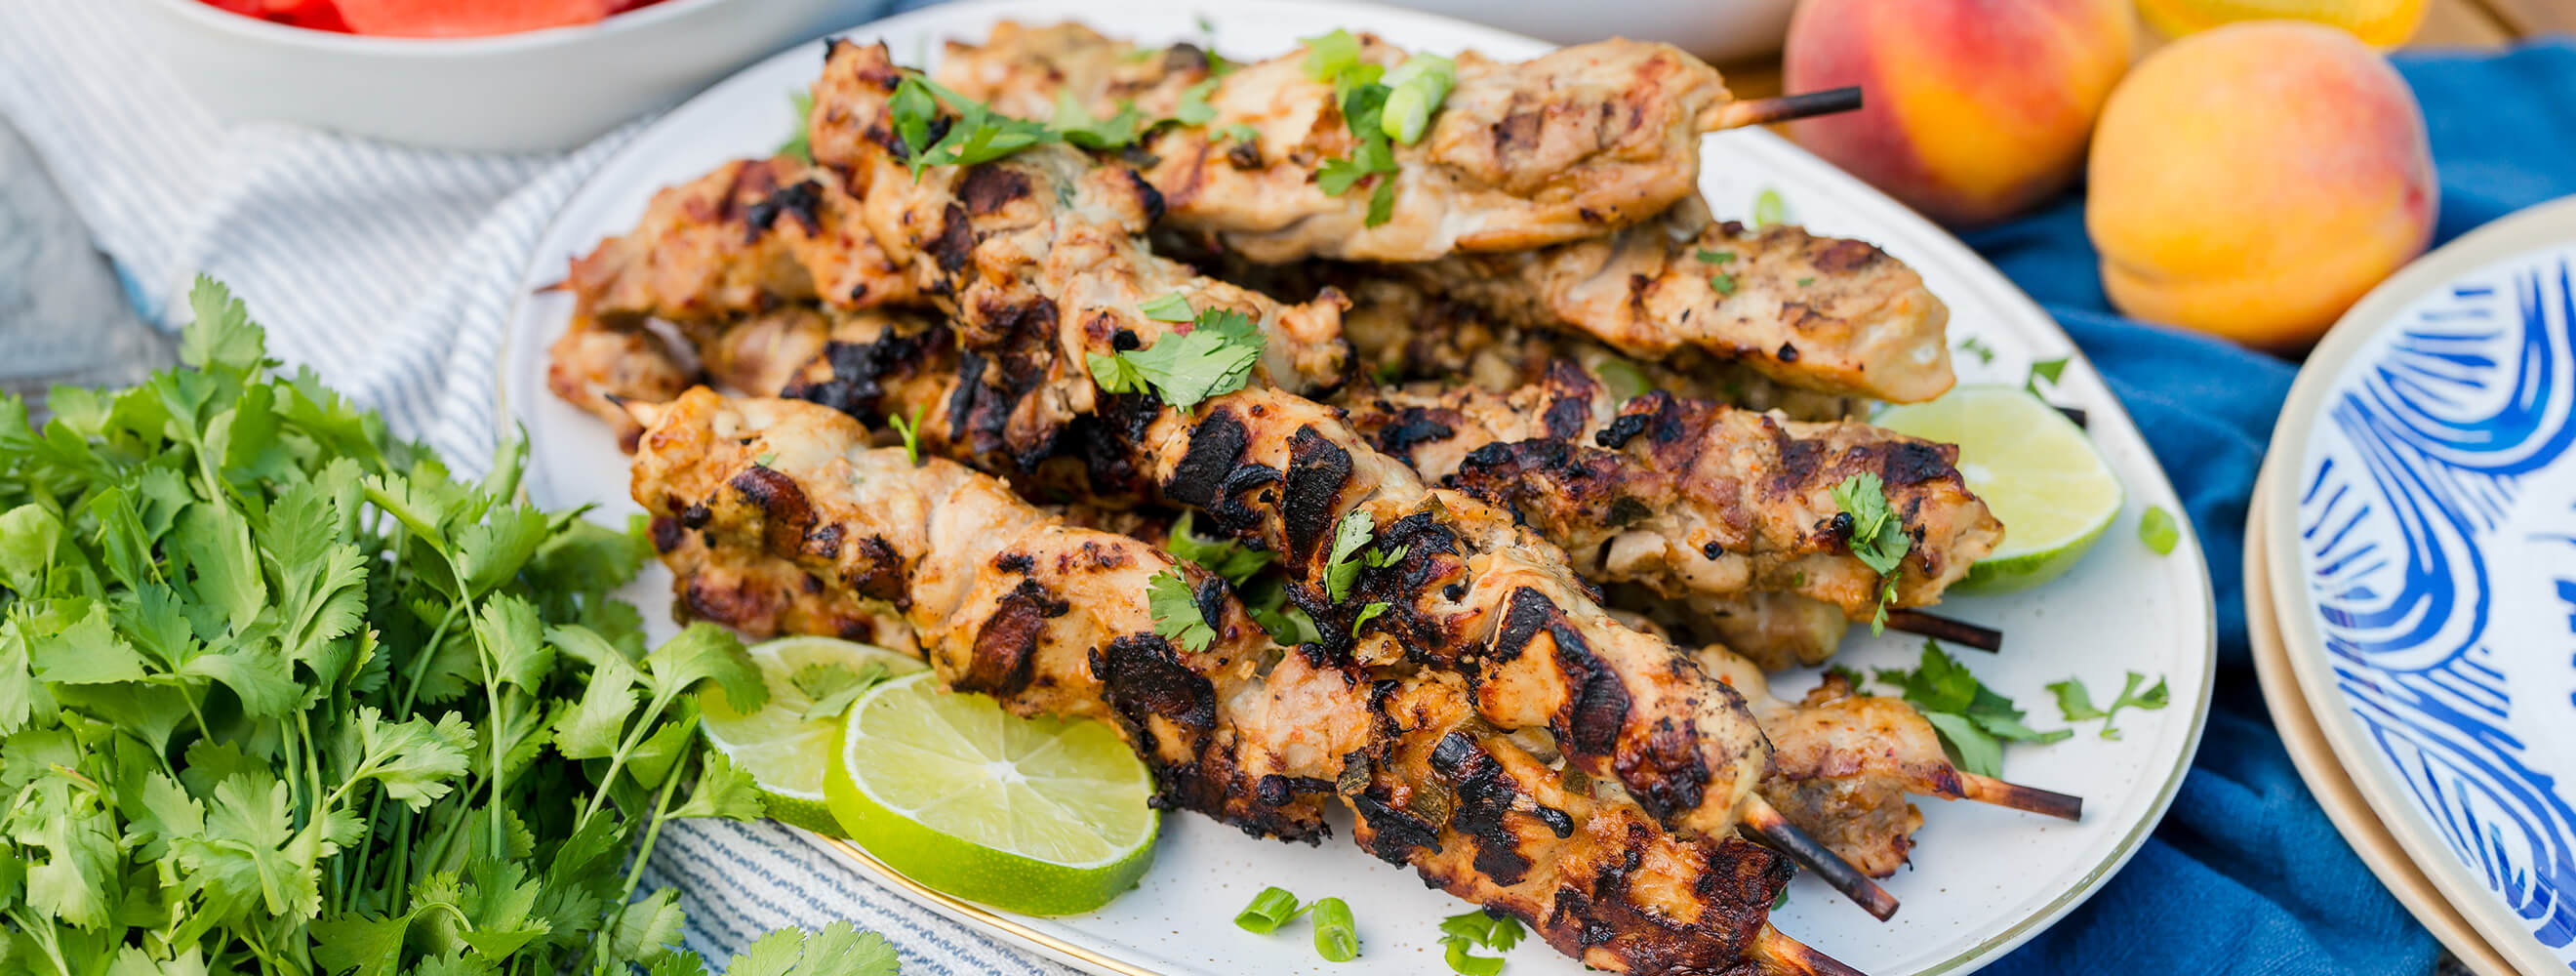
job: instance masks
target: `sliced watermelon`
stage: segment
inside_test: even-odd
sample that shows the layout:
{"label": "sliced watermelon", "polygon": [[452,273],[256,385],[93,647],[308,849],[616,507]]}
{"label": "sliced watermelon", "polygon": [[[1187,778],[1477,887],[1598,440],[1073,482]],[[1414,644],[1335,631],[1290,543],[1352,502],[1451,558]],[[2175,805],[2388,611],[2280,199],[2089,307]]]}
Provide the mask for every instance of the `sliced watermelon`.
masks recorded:
{"label": "sliced watermelon", "polygon": [[349,32],[349,27],[340,16],[333,0],[201,0],[209,5],[234,13],[258,18],[286,25],[326,31]]}
{"label": "sliced watermelon", "polygon": [[595,22],[626,6],[615,0],[335,0],[339,15],[351,30],[361,34],[408,37],[466,37],[494,35]]}

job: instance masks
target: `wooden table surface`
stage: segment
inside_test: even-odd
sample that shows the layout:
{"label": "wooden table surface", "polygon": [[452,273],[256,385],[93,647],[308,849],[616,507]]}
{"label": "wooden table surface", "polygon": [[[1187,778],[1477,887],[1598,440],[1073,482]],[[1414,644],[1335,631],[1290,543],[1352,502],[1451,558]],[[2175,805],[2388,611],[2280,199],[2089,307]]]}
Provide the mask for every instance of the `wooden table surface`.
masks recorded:
{"label": "wooden table surface", "polygon": [[[2545,33],[2576,34],[2576,0],[2431,0],[2425,19],[2407,43],[2406,48],[2494,48],[2518,39]],[[1755,59],[1721,64],[1729,88],[1741,97],[1764,97],[1780,93],[1780,66],[1776,55]],[[2160,45],[2163,40],[2141,24],[2139,32],[2141,53]]]}

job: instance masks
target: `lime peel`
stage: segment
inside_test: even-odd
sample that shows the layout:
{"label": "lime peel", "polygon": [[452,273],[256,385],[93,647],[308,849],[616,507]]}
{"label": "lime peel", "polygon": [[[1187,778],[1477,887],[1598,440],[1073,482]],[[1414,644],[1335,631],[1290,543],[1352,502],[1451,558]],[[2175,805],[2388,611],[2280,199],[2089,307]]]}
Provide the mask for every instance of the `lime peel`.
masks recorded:
{"label": "lime peel", "polygon": [[2083,430],[2041,397],[2011,386],[1962,386],[1935,401],[1886,407],[1871,419],[1877,425],[1902,434],[1960,446],[1958,467],[1970,490],[1982,498],[2006,528],[2005,540],[1951,589],[1958,593],[2009,592],[2037,585],[2069,572],[2121,513],[2126,494],[2112,468]]}

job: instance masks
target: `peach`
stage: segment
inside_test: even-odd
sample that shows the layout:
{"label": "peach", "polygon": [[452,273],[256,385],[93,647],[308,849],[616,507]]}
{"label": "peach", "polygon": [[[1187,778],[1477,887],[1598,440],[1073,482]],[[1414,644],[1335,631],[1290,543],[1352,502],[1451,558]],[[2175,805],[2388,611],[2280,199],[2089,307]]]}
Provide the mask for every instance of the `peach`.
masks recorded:
{"label": "peach", "polygon": [[1861,111],[1794,121],[1789,132],[1797,142],[1919,210],[1948,224],[1977,224],[2009,216],[2065,187],[2082,161],[2086,139],[2107,96],[2129,64],[2136,31],[2128,0],[1804,0],[1793,15],[1784,53],[1784,86],[1792,92],[1859,84],[1865,93]]}
{"label": "peach", "polygon": [[2225,26],[2184,38],[2148,57],[2111,96],[2092,147],[2085,224],[2101,256],[2102,281],[2112,302],[2130,316],[2206,331],[2261,348],[2290,351],[2312,343],[2353,301],[2425,248],[2433,227],[2439,193],[2421,112],[2405,82],[2376,51],[2342,30],[2296,21],[2264,21]]}

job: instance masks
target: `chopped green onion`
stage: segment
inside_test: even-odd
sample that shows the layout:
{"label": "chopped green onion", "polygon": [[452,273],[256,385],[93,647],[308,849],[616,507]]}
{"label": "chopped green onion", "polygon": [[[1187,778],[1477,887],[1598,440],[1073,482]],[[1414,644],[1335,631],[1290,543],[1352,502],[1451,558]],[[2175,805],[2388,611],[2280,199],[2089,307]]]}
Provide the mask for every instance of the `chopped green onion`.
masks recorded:
{"label": "chopped green onion", "polygon": [[1303,39],[1307,46],[1307,53],[1303,63],[1303,70],[1308,77],[1319,82],[1332,83],[1343,71],[1359,63],[1361,51],[1359,40],[1345,30],[1337,29],[1327,34]]}
{"label": "chopped green onion", "polygon": [[1188,302],[1179,292],[1175,291],[1139,304],[1139,309],[1149,319],[1165,322],[1192,322],[1196,314]]}
{"label": "chopped green onion", "polygon": [[1311,906],[1302,905],[1294,894],[1282,888],[1271,886],[1264,889],[1235,917],[1235,924],[1244,930],[1258,934],[1269,934],[1304,912]]}
{"label": "chopped green onion", "polygon": [[1422,88],[1409,86],[1394,87],[1383,106],[1380,124],[1382,131],[1389,137],[1405,144],[1417,142],[1427,128],[1431,112],[1431,103]]}
{"label": "chopped green onion", "polygon": [[1343,900],[1335,897],[1325,897],[1312,904],[1314,932],[1313,942],[1319,955],[1328,962],[1348,962],[1358,957],[1360,947],[1351,910]]}
{"label": "chopped green onion", "polygon": [[2180,534],[2178,525],[2174,517],[2160,506],[2150,505],[2141,516],[2138,530],[2140,539],[2153,551],[2160,556],[2171,554],[2178,543]]}
{"label": "chopped green onion", "polygon": [[1760,227],[1782,224],[1786,222],[1785,200],[1775,188],[1766,187],[1757,195],[1752,214],[1755,226]]}
{"label": "chopped green onion", "polygon": [[1417,142],[1427,129],[1430,118],[1455,84],[1455,62],[1448,58],[1430,54],[1416,54],[1383,76],[1382,83],[1391,89],[1380,123],[1381,130],[1389,137],[1406,144]]}
{"label": "chopped green onion", "polygon": [[1450,937],[1441,940],[1445,948],[1444,959],[1449,968],[1462,976],[1495,976],[1502,970],[1505,960],[1500,957],[1475,956],[1469,953],[1470,943],[1464,938]]}

